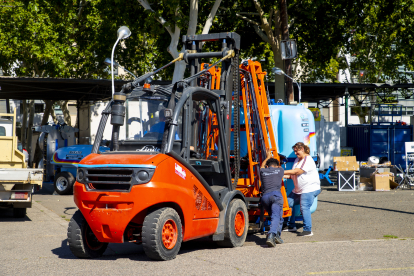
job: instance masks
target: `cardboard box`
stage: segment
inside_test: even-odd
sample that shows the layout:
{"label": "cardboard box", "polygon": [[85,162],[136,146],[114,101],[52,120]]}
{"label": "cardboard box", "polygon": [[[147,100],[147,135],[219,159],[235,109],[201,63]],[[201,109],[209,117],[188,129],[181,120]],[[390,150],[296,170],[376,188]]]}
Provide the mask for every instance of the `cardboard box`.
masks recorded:
{"label": "cardboard box", "polygon": [[354,156],[337,156],[339,157],[334,157],[333,162],[334,160],[334,170],[337,171],[357,171],[359,170],[359,166],[356,160],[356,157]]}
{"label": "cardboard box", "polygon": [[373,184],[371,178],[364,177],[360,177],[360,181],[358,190],[365,191],[372,191],[373,189]]}
{"label": "cardboard box", "polygon": [[390,189],[390,181],[394,181],[394,174],[385,172],[386,173],[377,173],[372,175],[372,177],[373,187],[375,191],[389,191]]}

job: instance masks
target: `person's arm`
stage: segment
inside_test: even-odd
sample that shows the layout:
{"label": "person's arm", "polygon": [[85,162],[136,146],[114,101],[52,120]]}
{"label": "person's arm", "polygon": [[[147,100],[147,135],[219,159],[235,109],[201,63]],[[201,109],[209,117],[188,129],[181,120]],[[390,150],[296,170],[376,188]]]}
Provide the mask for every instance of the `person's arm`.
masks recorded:
{"label": "person's arm", "polygon": [[291,178],[291,175],[296,175],[298,176],[304,173],[305,171],[301,169],[297,168],[296,168],[292,170],[285,170],[284,174],[284,178],[286,175],[286,178]]}
{"label": "person's arm", "polygon": [[265,160],[262,162],[261,167],[262,168],[266,168],[266,163],[272,156],[271,157],[271,153],[270,149],[267,149],[266,152],[267,156]]}
{"label": "person's arm", "polygon": [[290,176],[294,175],[298,176],[306,172],[304,171],[306,170],[301,169],[304,167],[307,157],[306,155],[305,158],[301,161],[303,162],[301,166],[301,168],[296,168],[291,170],[287,170],[283,173],[286,175]]}

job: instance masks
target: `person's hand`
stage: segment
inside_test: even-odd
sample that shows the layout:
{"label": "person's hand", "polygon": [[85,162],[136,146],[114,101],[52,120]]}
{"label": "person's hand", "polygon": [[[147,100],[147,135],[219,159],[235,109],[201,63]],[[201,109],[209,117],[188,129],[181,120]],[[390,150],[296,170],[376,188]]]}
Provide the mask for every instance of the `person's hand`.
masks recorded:
{"label": "person's hand", "polygon": [[272,155],[271,154],[271,150],[270,149],[266,149],[266,154],[269,159]]}

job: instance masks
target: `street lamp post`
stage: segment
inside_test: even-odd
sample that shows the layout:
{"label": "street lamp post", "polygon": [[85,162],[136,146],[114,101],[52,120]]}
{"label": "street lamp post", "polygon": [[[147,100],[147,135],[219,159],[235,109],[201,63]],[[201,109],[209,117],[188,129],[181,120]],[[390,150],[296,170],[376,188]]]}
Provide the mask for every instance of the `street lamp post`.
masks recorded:
{"label": "street lamp post", "polygon": [[117,34],[118,37],[117,40],[113,47],[111,55],[111,66],[112,84],[112,94],[113,96],[115,92],[114,83],[114,74],[113,69],[114,61],[113,63],[114,51],[116,46],[121,39],[123,39],[128,38],[131,34],[131,32],[128,27],[124,26],[122,26],[118,29]]}
{"label": "street lamp post", "polygon": [[281,69],[277,67],[273,67],[272,70],[273,73],[279,75],[284,75],[289,78],[294,82],[297,84],[299,93],[299,102],[298,100],[299,104],[301,100],[301,85],[299,81],[299,83],[294,80],[293,78],[288,75]]}

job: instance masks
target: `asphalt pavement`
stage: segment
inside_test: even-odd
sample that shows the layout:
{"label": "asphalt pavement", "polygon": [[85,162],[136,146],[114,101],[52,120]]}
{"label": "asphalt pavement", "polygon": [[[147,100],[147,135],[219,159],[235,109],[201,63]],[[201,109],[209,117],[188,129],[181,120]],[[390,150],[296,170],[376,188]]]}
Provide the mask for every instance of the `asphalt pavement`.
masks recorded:
{"label": "asphalt pavement", "polygon": [[[259,234],[249,235],[244,246],[240,248],[220,248],[210,241],[200,240],[183,243],[182,248],[176,259],[166,262],[159,262],[148,259],[140,245],[130,244],[110,244],[103,257],[91,260],[78,259],[72,255],[67,244],[66,234],[68,222],[76,209],[72,195],[63,196],[53,195],[52,185],[46,183],[43,189],[34,195],[33,208],[29,209],[25,218],[21,219],[13,218],[11,210],[0,210],[0,275],[71,275],[81,273],[91,275],[180,275],[318,275],[414,275],[414,190],[401,190],[386,192],[338,192],[335,186],[323,186],[323,191],[319,196],[317,211],[312,215],[314,237],[298,237],[296,233],[283,233],[282,237],[285,243],[269,249],[265,244],[265,236]],[[302,223],[297,222],[298,232],[302,231]]]}

